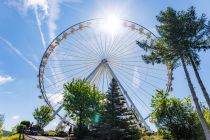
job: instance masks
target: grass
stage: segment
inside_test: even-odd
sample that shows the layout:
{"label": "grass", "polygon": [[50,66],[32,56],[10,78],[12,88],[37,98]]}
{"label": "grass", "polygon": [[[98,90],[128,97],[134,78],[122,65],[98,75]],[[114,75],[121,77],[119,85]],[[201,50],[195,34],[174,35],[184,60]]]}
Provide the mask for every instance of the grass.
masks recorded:
{"label": "grass", "polygon": [[1,140],[18,140],[19,136],[19,134],[14,134],[14,135],[2,137]]}

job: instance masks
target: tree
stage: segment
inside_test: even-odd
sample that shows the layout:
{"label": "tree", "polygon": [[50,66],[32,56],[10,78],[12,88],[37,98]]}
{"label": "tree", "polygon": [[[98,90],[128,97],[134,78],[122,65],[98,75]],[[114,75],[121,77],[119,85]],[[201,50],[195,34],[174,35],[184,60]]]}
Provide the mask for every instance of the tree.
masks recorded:
{"label": "tree", "polygon": [[85,126],[93,122],[92,120],[99,110],[100,110],[102,101],[103,101],[104,97],[96,88],[95,86],[91,86],[89,82],[85,80],[77,79],[78,80],[74,80],[70,83],[64,84],[64,100],[63,104],[64,108],[68,113],[71,117],[77,121],[78,129],[78,134],[77,134],[79,138],[83,137],[85,134],[83,132],[85,128]]}
{"label": "tree", "polygon": [[[154,45],[149,45],[146,43],[137,41],[137,44],[142,48],[147,51],[151,51],[150,55],[144,55],[143,58],[146,63],[159,63],[170,64],[173,70],[181,64],[183,67],[187,80],[196,108],[197,112],[203,128],[206,138],[206,139],[210,139],[210,133],[205,119],[202,113],[201,107],[199,106],[199,102],[193,85],[186,65],[190,64],[190,65],[194,63],[199,64],[200,60],[197,52],[201,50],[205,50],[209,48],[209,46],[206,46],[208,41],[205,36],[207,31],[203,27],[206,20],[204,14],[199,18],[196,16],[194,7],[189,8],[187,12],[183,11],[179,11],[177,12],[173,9],[169,7],[166,11],[161,11],[157,18],[157,19],[161,24],[157,26],[157,30],[160,35],[159,39],[155,41]],[[207,95],[204,91],[204,95],[208,103],[208,92]],[[197,77],[199,80],[198,74]],[[201,81],[199,84],[201,85]],[[196,69],[195,70],[196,73]]]}
{"label": "tree", "polygon": [[101,114],[101,119],[99,123],[99,125],[96,132],[94,132],[98,134],[98,138],[105,140],[110,139],[108,140],[113,140],[120,139],[118,140],[133,139],[131,140],[139,139],[140,135],[140,134],[138,130],[137,121],[132,111],[128,107],[126,104],[126,101],[124,97],[120,92],[120,89],[118,83],[115,79],[112,79],[110,86],[106,95],[106,102],[104,111]]}
{"label": "tree", "polygon": [[2,136],[3,132],[3,125],[4,119],[4,115],[0,114],[0,138]]}
{"label": "tree", "polygon": [[30,121],[24,120],[23,122],[22,120],[20,124],[25,125],[27,128],[30,127]]}
{"label": "tree", "polygon": [[24,136],[25,126],[26,128],[26,126],[22,124],[18,124],[20,125],[17,125],[16,130],[18,134],[19,132],[19,140],[22,139],[26,138]]}
{"label": "tree", "polygon": [[153,108],[153,112],[151,115],[152,119],[157,121],[158,124],[160,128],[159,129],[164,131],[170,133],[171,135],[174,139],[199,139],[203,137],[200,132],[200,124],[198,120],[197,122],[198,119],[193,107],[192,108],[190,97],[188,97],[183,100],[174,97],[172,98],[168,98],[169,94],[168,93],[163,91],[164,90],[157,90],[156,94],[152,97],[151,106]]}
{"label": "tree", "polygon": [[46,106],[41,106],[40,108],[36,108],[33,114],[34,118],[37,122],[37,125],[42,129],[51,121],[54,119],[53,116],[53,111],[50,107]]}

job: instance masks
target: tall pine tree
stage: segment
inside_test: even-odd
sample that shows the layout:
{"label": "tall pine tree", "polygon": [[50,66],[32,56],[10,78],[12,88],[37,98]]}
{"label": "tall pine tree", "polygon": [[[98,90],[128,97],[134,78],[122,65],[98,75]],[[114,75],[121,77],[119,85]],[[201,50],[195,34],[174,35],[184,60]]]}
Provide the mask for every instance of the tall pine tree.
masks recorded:
{"label": "tall pine tree", "polygon": [[106,95],[106,103],[104,111],[101,114],[101,119],[95,132],[100,139],[103,140],[135,140],[139,139],[140,135],[137,124],[137,122],[132,111],[128,107],[126,103],[126,101],[120,90],[118,83],[115,79],[112,79],[110,86]]}

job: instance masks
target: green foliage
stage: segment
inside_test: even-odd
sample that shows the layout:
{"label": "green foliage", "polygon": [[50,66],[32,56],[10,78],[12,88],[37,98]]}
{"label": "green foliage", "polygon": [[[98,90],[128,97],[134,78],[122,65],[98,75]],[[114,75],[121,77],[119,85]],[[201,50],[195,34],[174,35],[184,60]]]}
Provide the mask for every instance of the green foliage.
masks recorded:
{"label": "green foliage", "polygon": [[[195,8],[191,7],[186,11],[177,11],[170,7],[168,7],[166,11],[161,11],[157,18],[160,25],[156,26],[158,32],[160,36],[153,44],[148,45],[147,42],[143,42],[137,41],[137,44],[146,51],[150,51],[149,55],[143,55],[142,57],[145,62],[154,64],[157,63],[170,64],[172,70],[176,68],[182,64],[183,66],[188,83],[197,111],[199,118],[202,123],[202,126],[205,133],[206,138],[209,137],[209,133],[207,125],[202,113],[194,88],[187,69],[186,64],[190,65],[195,63],[198,67],[200,63],[200,59],[198,53],[200,50],[205,51],[210,48],[209,39],[209,32],[210,34],[209,26],[206,25],[207,20],[204,14],[199,17],[196,15]],[[208,93],[203,92],[207,101],[209,100]],[[200,80],[198,84],[203,85]],[[197,68],[193,68],[196,73]],[[204,88],[201,89],[204,91]]]}
{"label": "green foliage", "polygon": [[79,80],[74,80],[70,83],[64,84],[64,102],[63,104],[64,108],[69,114],[73,119],[77,120],[78,128],[78,135],[82,136],[81,135],[82,130],[87,124],[94,123],[94,116],[99,112],[100,112],[104,98],[103,94],[102,94],[98,91],[97,90],[95,86],[91,86],[89,82],[85,80],[83,80],[77,79]]}
{"label": "green foliage", "polygon": [[37,125],[42,129],[51,121],[54,119],[53,116],[53,111],[50,107],[46,106],[41,106],[40,108],[36,108],[33,114],[34,118],[37,122]]}
{"label": "green foliage", "polygon": [[16,129],[17,133],[23,133],[26,126],[22,124],[18,125],[17,125]]}
{"label": "green foliage", "polygon": [[203,108],[203,113],[204,117],[206,120],[206,121],[208,124],[209,130],[210,128],[210,110],[208,108],[204,107]]}
{"label": "green foliage", "polygon": [[120,93],[120,89],[118,84],[116,80],[114,78],[111,83],[108,91],[106,97],[107,101],[106,102],[104,111],[101,114],[101,119],[99,122],[98,126],[96,126],[95,137],[99,138],[102,140],[111,139],[109,140],[122,139],[120,140],[129,139],[133,139],[131,140],[139,139],[140,135],[138,129],[136,120],[132,111],[127,107],[125,97]]}
{"label": "green foliage", "polygon": [[200,130],[200,126],[197,115],[192,107],[190,97],[188,97],[183,100],[174,97],[172,98],[168,98],[169,94],[168,93],[163,91],[164,90],[157,90],[156,94],[152,99],[151,107],[154,109],[152,115],[151,113],[152,119],[156,120],[160,128],[159,133],[165,134],[169,134],[174,138],[181,139],[189,139],[191,138],[198,139],[201,137]]}
{"label": "green foliage", "polygon": [[4,115],[0,114],[0,138],[2,136],[3,132],[3,125],[4,119]]}
{"label": "green foliage", "polygon": [[54,136],[52,137],[56,136],[56,132],[52,131],[49,131],[47,134],[47,136]]}
{"label": "green foliage", "polygon": [[58,131],[57,133],[56,131],[56,136],[61,137],[67,137],[68,134],[66,132],[62,131]]}
{"label": "green foliage", "polygon": [[59,137],[67,137],[68,134],[66,132],[62,131],[57,131],[59,132],[54,131],[50,130],[52,131],[46,131],[41,135],[45,136],[56,137],[54,136]]}
{"label": "green foliage", "polygon": [[149,45],[145,42],[141,42],[137,41],[137,44],[146,51],[150,51],[150,55],[144,55],[142,56],[146,63],[165,63],[163,64],[171,63],[174,69],[180,65],[179,59],[180,61],[180,56],[183,56],[187,64],[191,64],[189,57],[193,57],[193,61],[194,60],[198,66],[201,60],[200,59],[197,53],[198,51],[209,49],[210,45],[208,39],[209,33],[208,26],[205,25],[207,21],[205,15],[203,14],[199,17],[196,15],[195,8],[191,7],[186,11],[175,11],[172,7],[168,7],[166,11],[161,11],[157,18],[161,25],[156,26],[157,30],[160,36],[153,45]]}
{"label": "green foliage", "polygon": [[25,125],[27,127],[31,126],[30,125],[30,121],[24,120],[23,122],[22,120],[20,124]]}
{"label": "green foliage", "polygon": [[14,134],[14,135],[3,137],[2,136],[1,140],[18,140],[19,138],[19,134]]}

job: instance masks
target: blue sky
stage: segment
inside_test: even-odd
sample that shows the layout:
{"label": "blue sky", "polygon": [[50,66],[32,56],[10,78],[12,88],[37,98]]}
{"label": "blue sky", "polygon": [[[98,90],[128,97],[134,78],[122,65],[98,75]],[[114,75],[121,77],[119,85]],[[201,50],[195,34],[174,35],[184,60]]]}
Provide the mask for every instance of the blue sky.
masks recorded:
{"label": "blue sky", "polygon": [[[38,80],[36,76],[38,67],[45,49],[56,35],[68,27],[76,23],[89,19],[106,16],[110,11],[115,13],[121,18],[130,20],[140,24],[157,34],[155,30],[155,25],[158,24],[155,17],[161,10],[165,10],[169,6],[170,6],[177,10],[184,10],[188,8],[192,5],[196,7],[198,14],[205,13],[208,19],[210,19],[210,11],[209,9],[210,1],[206,0],[189,1],[177,0],[164,1],[150,0],[2,0],[0,6],[0,113],[5,114],[5,129],[10,129],[20,121],[23,120],[33,120],[32,111],[37,107],[45,104],[43,100],[39,100],[37,96],[41,94],[38,88],[37,89]],[[174,91],[170,95],[183,98],[190,94],[182,67],[175,70]],[[208,51],[205,53],[201,53],[201,64],[200,73],[209,93],[210,89],[207,85],[210,85],[209,71],[210,67],[209,61],[210,59],[210,52]],[[193,71],[189,68],[198,95],[201,102],[205,102],[194,75]]]}

